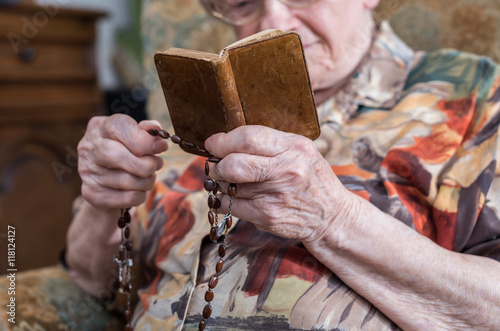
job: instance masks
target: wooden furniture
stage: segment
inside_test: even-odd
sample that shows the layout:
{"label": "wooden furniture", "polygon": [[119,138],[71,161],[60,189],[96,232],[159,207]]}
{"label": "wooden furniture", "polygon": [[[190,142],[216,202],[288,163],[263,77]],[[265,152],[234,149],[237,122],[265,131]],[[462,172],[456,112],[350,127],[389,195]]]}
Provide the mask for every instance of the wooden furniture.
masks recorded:
{"label": "wooden furniture", "polygon": [[103,13],[64,9],[58,6],[40,7],[33,4],[24,3],[16,6],[0,8],[0,253],[0,274],[6,272],[7,254],[7,225],[15,226],[16,269],[21,271],[31,268],[56,264],[59,252],[64,248],[66,231],[72,217],[72,202],[80,191],[80,182],[77,170],[76,148],[84,132],[88,119],[97,113],[101,98],[96,82],[96,73],[94,57],[95,22]]}

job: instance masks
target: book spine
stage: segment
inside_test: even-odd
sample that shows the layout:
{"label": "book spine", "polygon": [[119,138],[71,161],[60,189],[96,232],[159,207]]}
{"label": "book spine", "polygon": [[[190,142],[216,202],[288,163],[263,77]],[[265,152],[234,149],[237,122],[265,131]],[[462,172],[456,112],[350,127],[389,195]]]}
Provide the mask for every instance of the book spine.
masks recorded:
{"label": "book spine", "polygon": [[245,119],[236,84],[230,62],[229,56],[224,56],[215,61],[214,62],[214,69],[220,93],[221,102],[223,107],[227,130],[228,132],[240,126],[245,125]]}

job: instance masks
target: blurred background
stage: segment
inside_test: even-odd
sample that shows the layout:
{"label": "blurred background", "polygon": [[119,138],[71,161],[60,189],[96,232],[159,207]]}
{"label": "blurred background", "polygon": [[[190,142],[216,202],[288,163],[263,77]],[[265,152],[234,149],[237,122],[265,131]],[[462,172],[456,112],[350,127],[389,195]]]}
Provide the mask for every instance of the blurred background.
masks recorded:
{"label": "blurred background", "polygon": [[[171,129],[166,107],[153,64],[153,52],[173,46],[216,52],[234,40],[231,28],[208,17],[196,0],[36,0],[30,1],[0,0],[0,275],[7,270],[7,225],[15,226],[16,232],[16,268],[20,271],[57,264],[59,254],[65,246],[65,234],[72,217],[72,204],[80,191],[80,181],[78,176],[76,147],[84,132],[88,119],[94,115],[127,114],[139,121],[147,117],[160,120],[165,128]],[[500,59],[500,0],[383,0],[375,14],[378,21],[388,19],[396,32],[415,49],[432,50],[443,47],[452,47]]]}

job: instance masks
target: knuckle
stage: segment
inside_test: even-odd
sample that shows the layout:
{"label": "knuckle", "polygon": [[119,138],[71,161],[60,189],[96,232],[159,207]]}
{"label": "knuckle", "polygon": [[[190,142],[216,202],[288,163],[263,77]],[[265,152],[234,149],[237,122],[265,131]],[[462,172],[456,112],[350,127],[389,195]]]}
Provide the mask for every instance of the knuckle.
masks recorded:
{"label": "knuckle", "polygon": [[309,166],[305,163],[300,162],[298,165],[292,168],[292,173],[293,173],[295,178],[300,179],[302,179],[307,177],[310,175],[310,171]]}
{"label": "knuckle", "polygon": [[157,160],[153,157],[145,157],[145,161],[144,174],[143,178],[145,178],[149,177],[153,174],[154,174],[157,169],[157,164],[158,166]]}
{"label": "knuckle", "polygon": [[241,166],[241,160],[239,160],[237,156],[233,154],[230,154],[220,162],[217,166],[218,171],[224,179],[230,182],[241,183],[250,181],[250,178],[255,177],[255,172],[258,168],[255,164],[253,158],[249,158],[249,159],[245,161],[244,166]]}
{"label": "knuckle", "polygon": [[97,128],[101,128],[100,127],[102,124],[104,120],[105,122],[106,117],[102,116],[93,116],[89,121],[87,125],[87,132],[89,132]]}
{"label": "knuckle", "polygon": [[248,150],[257,145],[261,140],[262,139],[259,139],[257,135],[252,132],[248,130],[244,130],[246,131],[243,131],[243,150]]}
{"label": "knuckle", "polygon": [[289,168],[290,172],[296,176],[294,177],[300,178],[309,177],[311,172],[311,168],[315,161],[317,157],[318,153],[316,148],[314,144],[311,140],[304,137],[299,137],[301,138],[296,139],[293,145],[293,149],[292,158],[299,162],[293,162],[293,166]]}
{"label": "knuckle", "polygon": [[109,165],[111,161],[115,158],[113,156],[115,155],[114,150],[107,150],[107,148],[103,145],[105,144],[98,144],[93,147],[92,155],[94,160],[90,160],[90,162],[95,163],[97,163],[101,165]]}
{"label": "knuckle", "polygon": [[155,158],[153,157],[147,156],[143,156],[143,157],[131,159],[129,162],[136,175],[141,178],[147,178],[154,174],[157,168],[157,162]]}
{"label": "knuckle", "polygon": [[95,186],[100,188],[109,187],[109,178],[108,178],[105,176],[101,176],[97,175],[94,173],[87,175],[89,182],[92,182]]}
{"label": "knuckle", "polygon": [[116,182],[117,186],[116,187],[120,189],[125,190],[133,189],[136,185],[137,181],[138,180],[134,178],[134,176],[127,173],[124,173],[117,177],[117,181]]}
{"label": "knuckle", "polygon": [[140,191],[130,191],[128,192],[127,192],[124,198],[124,204],[128,206],[135,206],[139,205],[145,201],[146,199],[146,192]]}
{"label": "knuckle", "polygon": [[80,162],[79,160],[77,170],[82,180],[87,176],[89,172],[89,168],[86,166],[84,162]]}
{"label": "knuckle", "polygon": [[130,127],[130,123],[128,122],[132,119],[128,116],[123,114],[116,114],[109,116],[106,120],[105,127],[105,131],[108,137],[116,141],[123,143],[129,142],[129,143],[134,141],[134,139],[129,139],[128,132],[125,128]]}
{"label": "knuckle", "polygon": [[313,141],[305,137],[301,136],[297,136],[297,137],[293,139],[292,147],[299,152],[308,155],[312,155],[310,154],[316,153],[317,150]]}
{"label": "knuckle", "polygon": [[156,180],[156,174],[154,174],[148,178],[146,182],[145,189],[149,191],[150,190],[152,190],[155,184]]}
{"label": "knuckle", "polygon": [[79,157],[87,152],[92,148],[93,144],[90,142],[89,133],[87,132],[84,136],[79,142],[77,146],[77,152]]}
{"label": "knuckle", "polygon": [[102,199],[99,199],[97,194],[91,188],[88,184],[83,183],[81,189],[81,193],[84,199],[90,203],[90,204],[95,206],[99,205],[99,201]]}
{"label": "knuckle", "polygon": [[88,147],[86,141],[85,137],[79,141],[79,142],[77,146],[77,151],[79,159],[80,158],[84,155],[87,150]]}
{"label": "knuckle", "polygon": [[111,116],[110,116],[108,120],[106,122],[106,130],[110,136],[115,137],[116,137],[116,133],[119,129],[120,130],[121,125],[120,124],[122,121],[120,117],[121,114],[115,114]]}

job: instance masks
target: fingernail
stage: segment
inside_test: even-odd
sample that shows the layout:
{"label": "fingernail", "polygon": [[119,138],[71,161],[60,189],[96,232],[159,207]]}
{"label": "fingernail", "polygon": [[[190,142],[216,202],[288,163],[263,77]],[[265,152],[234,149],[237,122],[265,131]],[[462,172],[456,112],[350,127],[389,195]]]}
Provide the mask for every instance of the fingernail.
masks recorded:
{"label": "fingernail", "polygon": [[153,149],[154,154],[155,154],[161,153],[167,150],[167,145],[166,141],[162,140],[157,140],[154,142]]}

